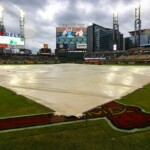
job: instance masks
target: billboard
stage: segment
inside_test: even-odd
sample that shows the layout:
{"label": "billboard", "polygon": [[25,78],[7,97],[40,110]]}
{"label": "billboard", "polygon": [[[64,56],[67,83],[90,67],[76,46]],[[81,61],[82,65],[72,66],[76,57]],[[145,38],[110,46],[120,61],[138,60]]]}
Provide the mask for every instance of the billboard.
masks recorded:
{"label": "billboard", "polygon": [[[56,48],[58,49],[62,49],[73,50],[78,49],[78,46],[76,45],[84,44],[82,45],[87,45],[87,27],[83,26],[75,25],[71,26],[67,25],[68,26],[62,26],[56,27]],[[85,49],[85,48],[86,47],[82,48]]]}
{"label": "billboard", "polygon": [[13,45],[22,45],[23,47],[24,43],[24,38],[13,37],[5,36],[0,36],[0,44],[4,44]]}

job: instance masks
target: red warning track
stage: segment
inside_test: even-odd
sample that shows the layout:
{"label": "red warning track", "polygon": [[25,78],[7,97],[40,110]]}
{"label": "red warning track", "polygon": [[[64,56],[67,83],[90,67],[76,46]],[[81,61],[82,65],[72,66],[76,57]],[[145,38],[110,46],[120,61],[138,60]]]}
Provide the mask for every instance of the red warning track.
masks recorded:
{"label": "red warning track", "polygon": [[25,127],[29,127],[33,126],[49,124],[65,122],[81,120],[85,119],[100,118],[107,118],[116,128],[121,129],[128,130],[142,128],[149,127],[150,125],[150,113],[143,112],[140,108],[133,106],[128,106],[115,102],[110,102],[106,104],[96,108],[87,112],[85,112],[83,117],[79,118],[73,116],[69,117],[63,116],[59,116],[51,114],[36,115],[32,116],[28,116],[13,118],[0,119],[0,130],[11,129]]}

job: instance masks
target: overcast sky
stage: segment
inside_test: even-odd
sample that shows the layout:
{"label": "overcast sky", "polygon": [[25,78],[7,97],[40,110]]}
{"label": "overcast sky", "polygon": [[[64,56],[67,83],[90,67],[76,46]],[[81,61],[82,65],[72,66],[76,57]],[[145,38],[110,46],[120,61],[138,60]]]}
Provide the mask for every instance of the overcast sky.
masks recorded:
{"label": "overcast sky", "polygon": [[[119,18],[120,31],[124,34],[125,37],[128,36],[128,31],[134,30],[134,8],[137,0],[0,0],[0,4],[4,9],[4,23],[7,32],[15,33],[19,33],[19,9],[22,9],[25,13],[25,27],[26,43],[26,47],[35,50],[37,50],[44,46],[42,44],[46,43],[54,50],[56,47],[56,26],[60,24],[72,24],[70,23],[90,25],[93,23],[109,28],[112,28],[112,14],[114,10],[118,10]],[[150,28],[149,13],[150,15],[150,0],[141,0],[142,24],[142,28]]]}

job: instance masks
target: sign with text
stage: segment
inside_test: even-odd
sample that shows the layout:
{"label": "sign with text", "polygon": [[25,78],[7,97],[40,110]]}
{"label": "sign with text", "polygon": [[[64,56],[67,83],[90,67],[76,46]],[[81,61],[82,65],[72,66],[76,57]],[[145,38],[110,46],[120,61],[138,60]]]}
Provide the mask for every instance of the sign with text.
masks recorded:
{"label": "sign with text", "polygon": [[0,36],[0,44],[4,44],[13,45],[24,45],[24,38],[11,37],[7,36]]}
{"label": "sign with text", "polygon": [[24,38],[21,34],[11,33],[5,33],[5,36],[16,37]]}

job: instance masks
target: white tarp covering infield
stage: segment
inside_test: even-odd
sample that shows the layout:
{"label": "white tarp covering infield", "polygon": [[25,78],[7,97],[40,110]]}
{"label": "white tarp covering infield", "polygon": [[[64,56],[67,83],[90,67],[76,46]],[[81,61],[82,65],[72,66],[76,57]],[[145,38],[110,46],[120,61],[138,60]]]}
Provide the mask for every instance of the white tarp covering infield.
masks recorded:
{"label": "white tarp covering infield", "polygon": [[70,64],[57,64],[55,65],[4,65],[0,66],[0,86],[3,86],[12,90],[19,94],[29,97],[34,100],[56,111],[57,114],[66,115],[66,116],[70,115],[81,116],[82,113],[95,107],[116,99],[120,98],[125,95],[132,92],[137,89],[142,87],[146,84],[150,83],[150,67],[142,66],[110,66]]}

